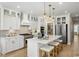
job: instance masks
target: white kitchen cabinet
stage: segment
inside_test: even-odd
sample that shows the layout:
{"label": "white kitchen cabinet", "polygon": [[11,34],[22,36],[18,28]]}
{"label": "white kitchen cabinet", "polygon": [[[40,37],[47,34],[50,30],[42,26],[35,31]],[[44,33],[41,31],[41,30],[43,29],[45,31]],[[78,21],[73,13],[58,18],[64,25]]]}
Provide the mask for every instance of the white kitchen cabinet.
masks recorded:
{"label": "white kitchen cabinet", "polygon": [[3,36],[0,40],[0,46],[1,44],[0,49],[1,49],[0,53],[5,54],[12,51],[19,49],[24,47],[24,37],[22,36],[17,36],[13,37],[7,37],[3,38]]}
{"label": "white kitchen cabinet", "polygon": [[24,47],[24,40],[23,39],[25,38],[21,37],[18,37],[19,43],[19,48]]}
{"label": "white kitchen cabinet", "polygon": [[[20,40],[21,39],[19,39],[16,37],[15,37],[12,43],[13,45],[13,50],[19,49],[19,48],[20,42],[19,44]],[[16,40],[15,41],[15,39],[16,39]],[[22,38],[22,40],[23,40],[23,39]]]}
{"label": "white kitchen cabinet", "polygon": [[[69,46],[72,42],[73,37],[72,39],[73,36],[72,33],[73,35],[73,28],[72,30],[73,26],[73,23],[71,18],[71,14],[69,12],[68,14],[60,15],[61,16],[56,16],[55,21],[55,25],[59,25],[58,26],[62,25],[66,25],[67,23],[67,30],[66,28],[67,32],[66,30],[67,34],[67,39],[68,37],[67,42],[67,43]],[[52,31],[55,33],[57,31]]]}
{"label": "white kitchen cabinet", "polygon": [[20,16],[19,17],[18,12],[20,14],[20,12],[6,8],[2,7],[0,7],[0,24],[1,22],[0,26],[0,30],[7,30],[11,27],[16,30],[20,29]]}
{"label": "white kitchen cabinet", "polygon": [[21,40],[14,37],[11,38],[9,40],[9,37],[6,41],[7,45],[6,46],[7,52],[8,52],[19,49],[19,40]]}
{"label": "white kitchen cabinet", "polygon": [[6,47],[5,45],[6,49],[6,52],[12,51],[13,49],[13,42],[12,44],[13,40],[12,38],[7,38],[6,43]]}
{"label": "white kitchen cabinet", "polygon": [[56,24],[67,24],[68,17],[67,16],[69,15],[64,15],[60,16],[57,16],[56,19]]}
{"label": "white kitchen cabinet", "polygon": [[0,53],[5,54],[7,50],[6,48],[7,46],[6,47],[6,43],[7,37],[5,41],[5,38],[1,37],[0,39],[0,43],[1,47],[0,46],[1,50]]}
{"label": "white kitchen cabinet", "polygon": [[35,29],[38,33],[38,26],[39,24],[38,19],[39,18],[35,17],[32,16],[30,21],[30,25],[32,29],[32,33],[36,32],[35,31]]}

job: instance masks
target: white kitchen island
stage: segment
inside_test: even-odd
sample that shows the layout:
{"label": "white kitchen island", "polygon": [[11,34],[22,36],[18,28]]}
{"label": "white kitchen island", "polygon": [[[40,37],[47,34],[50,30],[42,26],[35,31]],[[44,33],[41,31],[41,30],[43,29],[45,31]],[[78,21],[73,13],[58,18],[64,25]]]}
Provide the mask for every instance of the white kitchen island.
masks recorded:
{"label": "white kitchen island", "polygon": [[30,57],[39,57],[39,49],[41,44],[47,44],[51,42],[54,42],[52,41],[58,39],[62,37],[61,35],[52,35],[51,37],[50,35],[48,39],[39,39],[36,37],[28,39],[26,39],[27,41],[27,56]]}

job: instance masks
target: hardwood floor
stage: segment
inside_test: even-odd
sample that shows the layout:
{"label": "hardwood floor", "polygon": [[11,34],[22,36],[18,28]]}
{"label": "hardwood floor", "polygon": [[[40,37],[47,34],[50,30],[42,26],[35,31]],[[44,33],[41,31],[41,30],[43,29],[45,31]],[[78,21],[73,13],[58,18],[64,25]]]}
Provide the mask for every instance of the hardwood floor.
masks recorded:
{"label": "hardwood floor", "polygon": [[26,48],[25,48],[15,51],[5,54],[7,55],[1,55],[0,53],[0,57],[26,57],[27,56],[26,53]]}
{"label": "hardwood floor", "polygon": [[[67,46],[66,44],[66,47],[65,45],[63,49],[58,56],[59,57],[75,57],[73,56],[78,57],[79,55],[79,39],[77,35],[75,35],[74,38],[74,42],[71,46]],[[5,55],[1,55],[0,53],[0,57],[27,57],[26,52],[27,54],[26,49],[27,48],[23,48],[23,49],[12,52]]]}
{"label": "hardwood floor", "polygon": [[70,46],[65,46],[63,50],[64,51],[60,51],[62,52],[57,56],[62,57],[75,57],[79,56],[79,36],[75,35],[74,36],[74,41],[72,45]]}

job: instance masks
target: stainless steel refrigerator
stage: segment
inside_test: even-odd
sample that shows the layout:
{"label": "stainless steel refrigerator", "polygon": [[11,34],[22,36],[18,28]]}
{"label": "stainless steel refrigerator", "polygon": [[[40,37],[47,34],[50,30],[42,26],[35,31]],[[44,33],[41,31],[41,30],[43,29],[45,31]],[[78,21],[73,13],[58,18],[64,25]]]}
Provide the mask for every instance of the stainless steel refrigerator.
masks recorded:
{"label": "stainless steel refrigerator", "polygon": [[56,24],[55,27],[55,34],[58,35],[62,35],[61,32],[61,24]]}
{"label": "stainless steel refrigerator", "polygon": [[60,39],[62,39],[64,44],[67,44],[68,32],[68,25],[66,24],[56,24],[55,27],[55,35],[62,35],[62,38]]}

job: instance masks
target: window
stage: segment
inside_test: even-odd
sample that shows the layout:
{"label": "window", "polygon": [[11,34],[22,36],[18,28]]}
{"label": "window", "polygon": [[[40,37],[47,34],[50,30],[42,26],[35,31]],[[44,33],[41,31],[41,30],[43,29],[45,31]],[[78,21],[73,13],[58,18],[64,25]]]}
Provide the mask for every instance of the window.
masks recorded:
{"label": "window", "polygon": [[10,13],[8,9],[4,9],[4,15],[10,15]]}
{"label": "window", "polygon": [[12,11],[11,12],[11,16],[15,16],[14,17],[16,16],[16,12]]}

